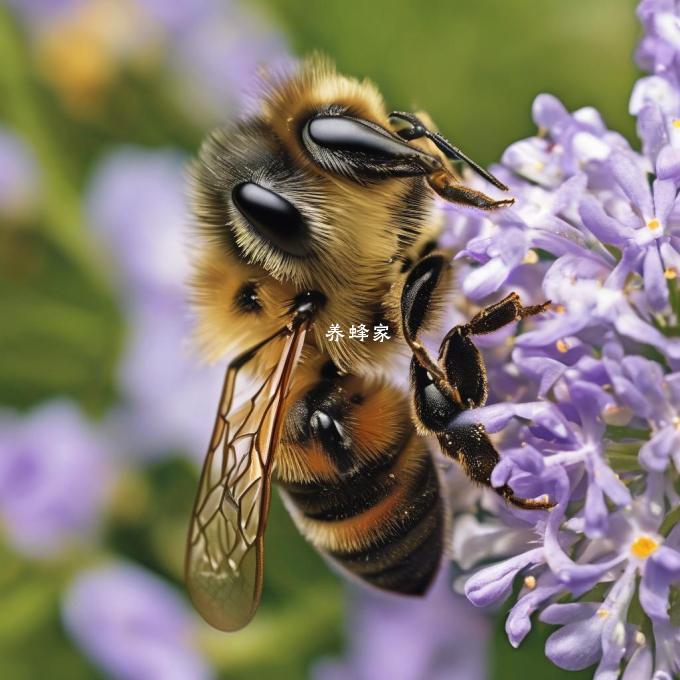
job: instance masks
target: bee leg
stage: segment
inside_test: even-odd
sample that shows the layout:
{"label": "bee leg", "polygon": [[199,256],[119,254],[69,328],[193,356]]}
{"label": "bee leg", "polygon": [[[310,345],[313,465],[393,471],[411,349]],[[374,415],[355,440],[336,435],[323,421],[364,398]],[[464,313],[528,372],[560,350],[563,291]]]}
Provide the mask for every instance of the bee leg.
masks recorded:
{"label": "bee leg", "polygon": [[439,363],[443,368],[449,383],[458,390],[466,407],[471,408],[484,405],[488,394],[488,389],[486,371],[481,354],[469,336],[487,334],[493,332],[514,321],[544,312],[550,305],[549,301],[539,305],[529,306],[522,305],[518,294],[513,292],[500,301],[485,308],[475,315],[467,324],[456,326],[449,331],[441,343],[439,355]]}
{"label": "bee leg", "polygon": [[[444,372],[438,363],[433,360],[418,338],[421,328],[426,325],[428,313],[437,294],[437,290],[446,279],[450,256],[443,253],[436,252],[427,255],[419,260],[409,271],[402,287],[400,303],[402,333],[412,352],[418,366],[430,374],[437,385],[438,389],[448,394],[450,390]],[[455,394],[450,394],[451,398],[457,398]]]}
{"label": "bee leg", "polygon": [[[469,323],[454,327],[445,337],[440,347],[439,362],[443,367],[448,381],[459,394],[464,409],[485,405],[488,393],[487,374],[482,356],[470,336],[493,332],[513,321],[545,311],[550,302],[532,306],[522,306],[519,296],[513,292],[502,300],[484,309],[474,316]],[[499,459],[499,455],[482,425],[456,426],[455,415],[445,432],[437,435],[443,452],[458,460],[466,473],[473,481],[491,487],[491,474]],[[521,498],[507,485],[493,489],[516,507],[528,509],[536,508],[541,509],[552,507],[550,501]]]}
{"label": "bee leg", "polygon": [[446,432],[439,434],[437,438],[444,453],[458,461],[466,475],[475,483],[491,488],[508,502],[522,509],[549,509],[555,505],[546,498],[530,499],[516,496],[512,488],[506,484],[500,487],[493,487],[491,483],[491,475],[500,458],[498,453],[482,425],[455,426],[455,422]]}
{"label": "bee leg", "polygon": [[458,182],[452,174],[445,170],[441,170],[428,175],[428,183],[437,194],[444,199],[450,202],[462,204],[486,210],[493,210],[513,205],[515,198],[496,200],[483,193],[470,188]]}
{"label": "bee leg", "polygon": [[[467,475],[475,482],[491,488],[491,474],[499,460],[499,455],[482,425],[456,425],[456,418],[462,411],[484,405],[488,392],[486,370],[482,356],[470,336],[490,333],[513,321],[542,312],[550,303],[533,306],[523,306],[516,292],[476,314],[469,323],[452,328],[441,343],[438,362],[434,362],[418,340],[418,333],[425,319],[425,312],[443,275],[444,257],[439,254],[431,254],[419,261],[408,274],[402,291],[401,304],[403,333],[413,352],[410,374],[416,423],[421,433],[436,435],[444,454],[458,461]],[[549,501],[519,498],[509,485],[493,489],[511,503],[522,508],[546,509],[553,506]]]}

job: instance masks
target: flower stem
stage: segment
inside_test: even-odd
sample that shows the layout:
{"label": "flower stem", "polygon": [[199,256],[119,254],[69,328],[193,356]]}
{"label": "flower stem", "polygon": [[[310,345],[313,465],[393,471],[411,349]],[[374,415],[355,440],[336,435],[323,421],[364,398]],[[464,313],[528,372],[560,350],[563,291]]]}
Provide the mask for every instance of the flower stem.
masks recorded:
{"label": "flower stem", "polygon": [[660,528],[660,533],[666,537],[677,523],[680,521],[680,505],[677,506],[666,515]]}

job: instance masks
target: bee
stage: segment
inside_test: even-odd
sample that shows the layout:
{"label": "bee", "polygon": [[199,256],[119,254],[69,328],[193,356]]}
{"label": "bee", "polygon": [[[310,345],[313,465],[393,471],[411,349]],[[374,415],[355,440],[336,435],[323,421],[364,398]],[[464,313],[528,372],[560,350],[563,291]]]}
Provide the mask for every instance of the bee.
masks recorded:
{"label": "bee", "polygon": [[[545,310],[548,304],[524,306],[515,292],[476,314],[468,323],[454,327],[443,337],[437,358],[430,355],[421,337],[434,324],[451,288],[451,252],[437,246],[441,223],[436,197],[482,210],[494,210],[513,204],[513,198],[498,200],[464,185],[451,162],[462,162],[501,190],[508,188],[436,132],[426,115],[388,111],[374,84],[341,76],[329,61],[316,56],[303,62],[294,73],[268,82],[257,113],[208,135],[191,170],[191,204],[196,228],[192,290],[201,344],[207,356],[214,359],[235,348],[241,352],[228,365],[216,421],[202,471],[189,531],[186,560],[186,579],[192,602],[204,618],[219,630],[235,631],[249,622],[257,608],[262,593],[264,536],[274,479],[300,532],[326,558],[367,584],[395,593],[418,596],[426,593],[443,560],[447,531],[446,506],[436,461],[425,437],[437,440],[443,455],[458,461],[472,482],[491,487],[490,478],[499,457],[483,426],[456,423],[462,411],[485,405],[488,375],[473,338]],[[333,341],[325,334],[331,323],[363,320],[390,328],[390,341]],[[522,508],[549,508],[548,500],[519,498],[507,484],[494,490],[510,503]],[[408,390],[389,378],[402,355],[410,377]]]}

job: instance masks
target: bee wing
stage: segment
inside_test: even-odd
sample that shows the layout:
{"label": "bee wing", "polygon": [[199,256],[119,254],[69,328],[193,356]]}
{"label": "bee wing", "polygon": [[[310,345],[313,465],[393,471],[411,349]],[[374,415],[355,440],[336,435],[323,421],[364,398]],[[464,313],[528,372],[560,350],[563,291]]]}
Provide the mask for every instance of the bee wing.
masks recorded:
{"label": "bee wing", "polygon": [[[220,630],[233,631],[245,626],[255,613],[261,596],[263,569],[263,538],[269,509],[274,456],[280,437],[284,417],[283,408],[290,379],[304,343],[308,324],[304,323],[281,331],[240,355],[227,368],[220,404],[209,448],[202,471],[189,531],[185,568],[187,585],[194,606],[209,623]],[[260,350],[272,343],[281,343],[280,361],[265,371],[264,381],[249,385],[240,371],[256,358]],[[234,406],[234,396],[246,396],[244,407]]]}

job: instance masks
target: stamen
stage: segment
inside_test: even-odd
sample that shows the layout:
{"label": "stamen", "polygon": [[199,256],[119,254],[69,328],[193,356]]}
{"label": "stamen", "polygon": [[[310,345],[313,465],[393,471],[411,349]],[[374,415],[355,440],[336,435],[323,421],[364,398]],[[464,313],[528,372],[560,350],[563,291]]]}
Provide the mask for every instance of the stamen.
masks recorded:
{"label": "stamen", "polygon": [[674,119],[673,118],[672,125],[676,128],[680,128],[680,119],[676,119],[678,118]]}
{"label": "stamen", "polygon": [[602,418],[605,423],[609,425],[620,426],[625,426],[632,420],[634,413],[629,407],[625,406],[608,405],[604,410],[602,414]]}
{"label": "stamen", "polygon": [[669,280],[672,280],[676,278],[678,274],[677,269],[673,267],[669,267],[665,269],[664,274],[665,278]]}
{"label": "stamen", "polygon": [[530,576],[526,576],[524,580],[524,585],[528,588],[526,589],[533,590],[536,586],[536,578],[532,575],[528,575]]}
{"label": "stamen", "polygon": [[562,304],[558,304],[553,306],[553,310],[557,313],[561,314],[565,313],[566,309],[566,307]]}
{"label": "stamen", "polygon": [[609,615],[610,611],[604,608],[601,608],[596,611],[596,615],[601,619],[606,619]]}
{"label": "stamen", "polygon": [[647,222],[647,228],[653,231],[654,230],[658,229],[660,226],[660,222],[657,218],[653,218]]}
{"label": "stamen", "polygon": [[536,264],[539,260],[538,254],[533,249],[529,249],[525,255],[523,259],[523,264]]}
{"label": "stamen", "polygon": [[569,351],[569,346],[565,340],[560,339],[556,342],[556,346],[557,350],[561,353],[565,353]]}
{"label": "stamen", "polygon": [[656,551],[659,546],[656,540],[648,536],[644,535],[637,538],[631,545],[631,553],[636,557],[643,559],[649,557],[652,553]]}

